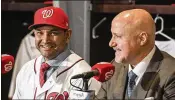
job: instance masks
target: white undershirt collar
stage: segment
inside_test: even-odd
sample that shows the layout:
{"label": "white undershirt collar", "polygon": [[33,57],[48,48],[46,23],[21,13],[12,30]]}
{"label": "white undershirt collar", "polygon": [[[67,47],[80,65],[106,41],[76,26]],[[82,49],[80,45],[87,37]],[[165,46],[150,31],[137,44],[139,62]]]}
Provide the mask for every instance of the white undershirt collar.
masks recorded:
{"label": "white undershirt collar", "polygon": [[136,81],[136,86],[142,77],[147,68],[149,63],[153,56],[153,55],[155,52],[156,47],[154,45],[154,47],[151,51],[141,62],[136,65],[134,69],[132,69],[131,65],[129,63],[129,71],[128,72],[132,70],[133,70],[133,72],[137,75],[137,77],[135,81]]}

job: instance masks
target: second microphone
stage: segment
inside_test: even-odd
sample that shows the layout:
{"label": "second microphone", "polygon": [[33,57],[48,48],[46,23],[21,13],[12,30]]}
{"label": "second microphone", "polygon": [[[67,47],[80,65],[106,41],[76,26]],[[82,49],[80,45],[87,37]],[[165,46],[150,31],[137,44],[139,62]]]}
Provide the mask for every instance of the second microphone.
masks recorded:
{"label": "second microphone", "polygon": [[102,63],[98,63],[93,66],[91,70],[92,71],[85,72],[81,74],[74,75],[71,79],[75,79],[79,78],[88,79],[92,77],[93,77],[97,80],[101,82],[104,82],[108,80],[113,76],[115,71],[115,67],[110,63],[106,62],[100,62]]}

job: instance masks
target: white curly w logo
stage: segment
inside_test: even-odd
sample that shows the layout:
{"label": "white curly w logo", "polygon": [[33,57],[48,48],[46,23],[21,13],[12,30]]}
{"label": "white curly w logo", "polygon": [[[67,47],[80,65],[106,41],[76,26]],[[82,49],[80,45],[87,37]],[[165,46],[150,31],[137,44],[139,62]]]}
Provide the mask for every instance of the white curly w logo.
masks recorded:
{"label": "white curly w logo", "polygon": [[43,17],[43,18],[47,18],[52,16],[53,14],[53,9],[49,9],[51,10],[44,10],[42,11]]}
{"label": "white curly w logo", "polygon": [[114,72],[115,71],[111,70],[105,74],[105,80],[108,80],[113,76]]}
{"label": "white curly w logo", "polygon": [[11,70],[12,68],[12,62],[10,60],[9,63],[5,64],[5,71],[7,72]]}

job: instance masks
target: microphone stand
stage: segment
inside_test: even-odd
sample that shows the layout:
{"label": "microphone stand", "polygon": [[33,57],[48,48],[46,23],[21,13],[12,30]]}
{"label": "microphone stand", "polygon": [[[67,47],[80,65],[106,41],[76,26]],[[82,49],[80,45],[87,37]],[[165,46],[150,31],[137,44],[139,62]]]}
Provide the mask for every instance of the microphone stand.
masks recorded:
{"label": "microphone stand", "polygon": [[88,83],[89,79],[87,79],[83,78],[83,84],[84,88],[83,86],[83,91],[86,91],[84,92],[88,91]]}
{"label": "microphone stand", "polygon": [[87,95],[86,99],[85,97],[86,100],[90,99],[94,99],[95,95],[95,91],[93,90],[89,90],[88,87],[88,83],[89,79],[83,78],[83,86],[84,86],[82,90],[83,90],[83,93],[84,91]]}
{"label": "microphone stand", "polygon": [[92,99],[90,100],[94,99],[95,95],[95,90],[88,90],[88,84],[89,78],[82,78],[83,80],[83,88],[80,88],[72,84],[70,80],[70,83],[72,86],[77,88],[81,90],[71,90],[69,99],[79,99],[88,100]]}

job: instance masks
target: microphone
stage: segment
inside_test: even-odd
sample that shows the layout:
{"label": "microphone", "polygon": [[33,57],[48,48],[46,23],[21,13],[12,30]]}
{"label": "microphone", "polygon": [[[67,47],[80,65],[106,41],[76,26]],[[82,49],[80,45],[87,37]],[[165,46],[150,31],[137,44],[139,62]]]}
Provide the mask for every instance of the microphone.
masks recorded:
{"label": "microphone", "polygon": [[79,78],[88,79],[94,76],[99,75],[99,71],[96,69],[93,70],[88,72],[81,73],[83,74],[79,74],[72,76],[71,80],[72,79],[76,79]]}
{"label": "microphone", "polygon": [[71,77],[71,79],[75,79],[79,78],[88,79],[92,77],[93,77],[97,80],[101,82],[104,82],[110,79],[113,75],[115,71],[115,67],[110,63],[106,62],[101,62],[96,64],[92,67],[91,71],[85,72],[81,74],[73,75],[75,76]]}
{"label": "microphone", "polygon": [[[85,100],[94,99],[95,95],[95,90],[88,90],[88,80],[86,80],[92,77],[94,77],[97,81],[104,82],[110,79],[113,75],[115,71],[115,67],[110,63],[106,62],[101,62],[96,64],[91,68],[91,71],[85,72],[81,74],[74,75],[74,76],[70,78],[72,79],[83,78],[84,84],[84,89],[82,90],[71,90],[69,99],[83,99]],[[75,85],[70,84],[73,86]]]}
{"label": "microphone", "polygon": [[14,64],[14,57],[10,55],[6,54],[2,54],[1,57],[1,73],[3,74],[7,73],[13,68]]}

